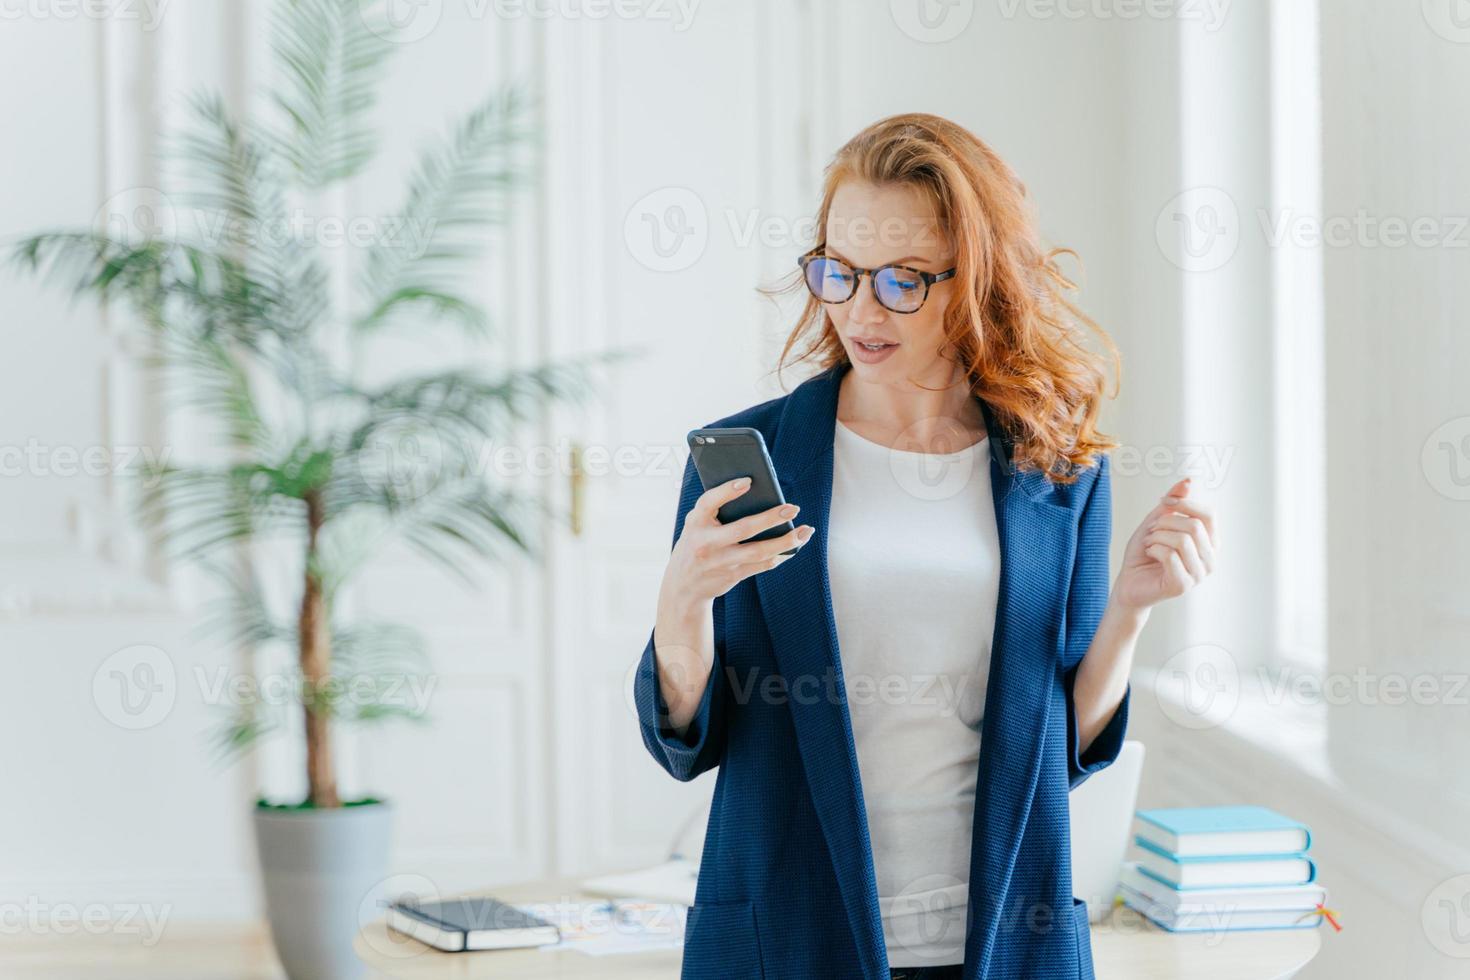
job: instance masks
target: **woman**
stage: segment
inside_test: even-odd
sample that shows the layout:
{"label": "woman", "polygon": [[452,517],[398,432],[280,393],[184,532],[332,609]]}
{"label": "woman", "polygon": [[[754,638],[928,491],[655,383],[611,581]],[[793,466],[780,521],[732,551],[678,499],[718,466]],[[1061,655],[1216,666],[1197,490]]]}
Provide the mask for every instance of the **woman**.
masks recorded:
{"label": "woman", "polygon": [[[655,624],[634,682],[643,738],[654,758],[680,781],[719,767],[683,960],[684,978],[1091,978],[1087,907],[1071,896],[1068,791],[1115,759],[1125,734],[1133,647],[1154,603],[1184,593],[1212,571],[1215,523],[1182,479],[1140,523],[1109,589],[1111,502],[1106,438],[1094,429],[1105,375],[1079,338],[1085,319],[1062,293],[1071,286],[1039,244],[1020,181],[986,145],[960,126],[928,114],[883,119],[843,146],[828,169],[818,223],[821,243],[799,261],[810,300],[780,359],[800,345],[821,370],[790,393],[711,424],[761,430],[788,504],[725,526],[715,512],[747,488],[739,480],[704,491],[688,465]],[[799,514],[797,528],[771,541],[740,543]]]}

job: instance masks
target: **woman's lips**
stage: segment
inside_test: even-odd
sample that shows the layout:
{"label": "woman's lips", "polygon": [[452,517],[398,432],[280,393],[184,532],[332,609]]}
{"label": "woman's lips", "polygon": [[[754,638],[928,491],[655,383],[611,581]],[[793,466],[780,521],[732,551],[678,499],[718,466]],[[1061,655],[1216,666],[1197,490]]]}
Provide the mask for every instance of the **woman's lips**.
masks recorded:
{"label": "woman's lips", "polygon": [[850,337],[849,346],[853,358],[863,363],[874,364],[882,361],[888,358],[898,346],[897,342],[886,341],[881,338]]}

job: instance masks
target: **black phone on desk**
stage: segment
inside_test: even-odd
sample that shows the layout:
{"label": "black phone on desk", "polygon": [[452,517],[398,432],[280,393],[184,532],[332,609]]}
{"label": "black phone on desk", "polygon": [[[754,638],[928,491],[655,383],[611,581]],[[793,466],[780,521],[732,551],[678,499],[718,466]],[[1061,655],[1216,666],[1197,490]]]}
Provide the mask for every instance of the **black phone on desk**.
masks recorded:
{"label": "black phone on desk", "polygon": [[[723,525],[786,503],[761,432],[752,427],[697,428],[689,432],[687,438],[692,457],[705,491],[740,477],[750,477],[751,485],[747,491],[722,505],[716,515]],[[740,543],[773,539],[794,530],[793,522],[788,520],[751,536]],[[785,555],[796,554],[796,548],[781,553]]]}

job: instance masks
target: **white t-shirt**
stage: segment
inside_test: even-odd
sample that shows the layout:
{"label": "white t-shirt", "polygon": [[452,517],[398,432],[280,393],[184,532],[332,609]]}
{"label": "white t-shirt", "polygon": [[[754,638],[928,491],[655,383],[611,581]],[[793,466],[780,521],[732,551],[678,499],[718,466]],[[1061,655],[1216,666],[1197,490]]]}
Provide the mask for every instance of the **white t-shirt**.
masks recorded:
{"label": "white t-shirt", "polygon": [[963,962],[972,827],[983,712],[999,586],[1000,552],[990,481],[989,437],[956,453],[930,454],[893,450],[864,438],[838,421],[834,438],[834,473],[827,548],[828,574],[842,670],[855,739],[889,962],[894,967],[950,964]]}

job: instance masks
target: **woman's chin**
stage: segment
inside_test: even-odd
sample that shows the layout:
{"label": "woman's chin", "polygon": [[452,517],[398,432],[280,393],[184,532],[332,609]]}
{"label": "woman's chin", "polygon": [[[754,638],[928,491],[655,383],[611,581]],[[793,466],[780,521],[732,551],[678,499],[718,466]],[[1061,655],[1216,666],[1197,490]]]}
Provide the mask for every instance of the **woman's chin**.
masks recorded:
{"label": "woman's chin", "polygon": [[885,376],[895,371],[903,360],[899,346],[894,346],[876,352],[849,345],[847,352],[854,369],[862,375]]}

